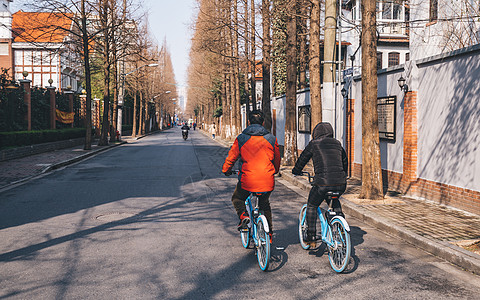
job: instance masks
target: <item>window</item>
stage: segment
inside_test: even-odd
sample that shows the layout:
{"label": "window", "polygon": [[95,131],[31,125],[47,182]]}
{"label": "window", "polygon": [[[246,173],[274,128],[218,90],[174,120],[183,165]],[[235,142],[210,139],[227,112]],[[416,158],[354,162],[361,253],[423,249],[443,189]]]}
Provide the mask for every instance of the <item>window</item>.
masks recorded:
{"label": "window", "polygon": [[2,43],[4,42],[0,43],[0,55],[9,55],[9,47],[8,43]]}
{"label": "window", "polygon": [[429,20],[431,22],[436,21],[438,18],[438,0],[430,0]]}
{"label": "window", "polygon": [[19,66],[20,65],[24,65],[23,60],[23,51],[21,50],[19,50],[14,52],[15,61],[15,65]]}
{"label": "window", "polygon": [[399,65],[399,56],[400,56],[398,52],[392,52],[388,54],[388,67],[390,67],[394,66]]}
{"label": "window", "polygon": [[377,19],[382,20],[395,20],[400,21],[404,20],[404,9],[403,2],[401,1],[377,1],[376,5],[377,11]]}
{"label": "window", "polygon": [[382,56],[383,53],[381,52],[377,52],[377,69],[382,69],[382,63],[383,65]]}
{"label": "window", "polygon": [[406,53],[405,56],[405,60],[407,63],[410,59],[410,53]]}

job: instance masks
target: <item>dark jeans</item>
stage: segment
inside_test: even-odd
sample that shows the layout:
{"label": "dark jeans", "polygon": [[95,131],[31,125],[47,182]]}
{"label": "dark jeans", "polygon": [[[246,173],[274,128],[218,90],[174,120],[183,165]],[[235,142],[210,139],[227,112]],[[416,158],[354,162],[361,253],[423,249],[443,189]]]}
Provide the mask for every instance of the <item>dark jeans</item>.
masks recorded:
{"label": "dark jeans", "polygon": [[[232,196],[232,202],[235,209],[239,218],[245,210],[246,212],[245,201],[248,197],[251,192],[244,190],[241,186],[240,182],[238,182],[234,192]],[[270,206],[269,199],[271,192],[268,192],[258,197],[259,209],[262,211],[266,218],[271,232],[273,232],[271,207]]]}
{"label": "dark jeans", "polygon": [[[316,236],[316,227],[317,213],[317,209],[324,200],[326,200],[326,193],[330,191],[344,193],[346,188],[346,184],[342,186],[313,186],[309,194],[307,205],[306,220],[307,218],[307,235],[314,237]],[[332,205],[333,210],[338,213],[342,213],[341,205],[339,199],[334,199]]]}

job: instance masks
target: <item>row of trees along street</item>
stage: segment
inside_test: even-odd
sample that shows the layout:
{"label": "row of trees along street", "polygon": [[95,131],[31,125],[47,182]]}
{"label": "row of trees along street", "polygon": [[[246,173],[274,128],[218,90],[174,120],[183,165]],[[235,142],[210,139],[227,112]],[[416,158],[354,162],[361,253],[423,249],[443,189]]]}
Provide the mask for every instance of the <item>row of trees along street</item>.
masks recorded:
{"label": "row of trees along street", "polygon": [[[70,57],[84,73],[84,89],[86,93],[86,136],[84,149],[90,150],[92,142],[92,94],[101,97],[103,101],[103,115],[99,145],[109,144],[108,136],[110,135],[110,142],[115,141],[116,131],[121,129],[117,125],[121,111],[121,106],[133,102],[133,124],[132,135],[143,134],[150,129],[149,123],[154,123],[153,129],[157,129],[167,124],[173,114],[175,104],[170,100],[176,96],[176,85],[170,55],[165,40],[160,48],[154,41],[149,34],[146,13],[137,0],[38,0],[25,5],[32,12],[48,12],[52,18],[60,16],[71,21],[69,25],[38,26],[37,31],[42,31],[42,35],[53,35],[59,32],[68,33],[62,49],[71,53]],[[35,40],[32,36],[31,43],[35,44]]]}
{"label": "row of trees along street", "polygon": [[[223,138],[234,138],[241,130],[241,105],[246,104],[247,113],[260,100],[266,117],[265,127],[271,131],[272,123],[270,98],[286,94],[285,140],[283,161],[285,165],[293,165],[297,158],[296,125],[296,91],[310,86],[312,125],[322,121],[321,80],[322,67],[324,80],[334,72],[332,64],[320,64],[321,52],[320,43],[324,42],[324,61],[336,61],[335,30],[338,7],[338,1],[302,0],[198,0],[198,14],[193,26],[193,35],[188,74],[188,98],[187,109],[208,126],[215,124]],[[375,199],[383,198],[382,177],[380,158],[378,123],[376,104],[377,100],[376,11],[376,0],[362,0],[362,82],[367,83],[362,86],[362,129],[363,169],[361,198]],[[263,89],[261,99],[256,98],[255,88],[256,60],[260,55]],[[333,38],[330,39],[332,26],[324,26],[326,19],[328,23],[333,23]],[[270,86],[270,74],[272,74],[272,86]],[[325,20],[320,19],[321,14],[325,16]],[[221,125],[219,118],[223,115]],[[310,76],[307,82],[307,71]]]}

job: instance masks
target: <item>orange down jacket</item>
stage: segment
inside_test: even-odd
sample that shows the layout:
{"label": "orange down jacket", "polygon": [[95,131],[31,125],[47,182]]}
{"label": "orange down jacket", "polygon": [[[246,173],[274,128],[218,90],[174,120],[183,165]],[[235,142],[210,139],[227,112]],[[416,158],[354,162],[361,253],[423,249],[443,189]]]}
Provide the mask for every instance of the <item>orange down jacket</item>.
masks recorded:
{"label": "orange down jacket", "polygon": [[252,192],[268,192],[274,190],[274,174],[278,173],[281,159],[278,144],[274,135],[270,133],[262,126],[258,124],[252,124],[245,129],[236,139],[229,152],[222,169],[223,173],[231,170],[236,161],[240,158],[240,165],[239,180],[243,189]]}

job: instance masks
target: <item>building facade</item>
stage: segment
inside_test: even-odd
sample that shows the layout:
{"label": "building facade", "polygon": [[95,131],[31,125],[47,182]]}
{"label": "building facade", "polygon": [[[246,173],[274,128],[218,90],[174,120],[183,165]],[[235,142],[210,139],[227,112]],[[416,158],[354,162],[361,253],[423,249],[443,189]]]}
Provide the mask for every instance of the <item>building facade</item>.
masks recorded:
{"label": "building facade", "polygon": [[10,12],[9,5],[12,0],[0,0],[0,20],[1,24],[0,31],[0,67],[8,69],[11,77],[16,80],[24,78],[24,71],[28,72],[26,79],[32,80],[32,86],[43,87],[49,86],[50,79],[53,85],[61,90],[69,86],[75,91],[79,90],[82,77],[81,67],[78,56],[69,46],[69,31],[72,25],[72,16],[60,13],[56,14],[39,12],[39,13],[19,11],[13,14]]}

